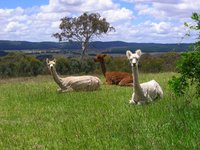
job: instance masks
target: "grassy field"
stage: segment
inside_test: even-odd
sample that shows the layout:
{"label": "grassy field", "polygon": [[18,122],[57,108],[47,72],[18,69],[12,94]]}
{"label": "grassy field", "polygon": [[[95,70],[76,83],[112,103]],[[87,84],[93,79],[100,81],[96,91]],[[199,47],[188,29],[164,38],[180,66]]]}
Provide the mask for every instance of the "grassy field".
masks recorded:
{"label": "grassy field", "polygon": [[[104,85],[101,86],[101,90],[93,92],[84,92],[56,93],[57,86],[54,82],[51,76],[40,76],[33,78],[23,78],[0,80],[0,149],[70,149],[74,150],[79,149],[100,149],[104,150],[111,149],[115,150],[128,149],[168,149],[200,149],[200,104],[199,100],[192,96],[193,90],[189,91],[186,96],[178,98],[171,92],[167,84],[173,73],[162,73],[158,74],[141,74],[140,81],[147,81],[152,79],[156,79],[162,87],[164,92],[164,99],[151,104],[142,106],[129,105],[129,100],[132,94],[132,87],[123,87]],[[192,100],[192,103],[187,104],[186,101]]]}

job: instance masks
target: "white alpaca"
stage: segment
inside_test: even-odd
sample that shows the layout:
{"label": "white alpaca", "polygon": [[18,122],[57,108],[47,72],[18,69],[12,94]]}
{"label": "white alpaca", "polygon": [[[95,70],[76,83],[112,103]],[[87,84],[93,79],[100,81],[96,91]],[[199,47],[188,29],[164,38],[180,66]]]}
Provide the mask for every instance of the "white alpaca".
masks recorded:
{"label": "white alpaca", "polygon": [[132,51],[127,50],[126,54],[131,64],[134,81],[133,82],[133,87],[135,91],[136,92],[132,94],[132,97],[130,101],[130,104],[143,104],[147,102],[152,101],[158,98],[162,98],[163,97],[163,93],[162,89],[158,83],[154,80],[140,84],[139,82],[138,67],[138,63],[139,59],[142,54],[141,50],[136,50],[136,52],[134,53],[130,52]]}
{"label": "white alpaca", "polygon": [[60,77],[57,73],[55,68],[56,62],[56,60],[50,61],[47,59],[46,58],[47,65],[53,77],[54,81],[58,84],[59,88],[58,87],[58,92],[78,91],[91,91],[98,90],[100,86],[101,81],[100,80],[98,77],[88,75],[86,76],[71,76],[63,78]]}

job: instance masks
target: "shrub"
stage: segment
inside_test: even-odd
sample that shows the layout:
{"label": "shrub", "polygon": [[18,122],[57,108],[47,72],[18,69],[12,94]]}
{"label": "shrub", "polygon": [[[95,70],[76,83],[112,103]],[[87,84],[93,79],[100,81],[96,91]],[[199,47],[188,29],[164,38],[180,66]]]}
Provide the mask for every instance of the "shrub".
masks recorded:
{"label": "shrub", "polygon": [[[177,64],[177,68],[180,75],[181,76],[177,77],[174,76],[169,82],[170,87],[171,87],[176,94],[180,96],[181,95],[185,94],[187,88],[189,88],[189,85],[194,85],[196,88],[196,96],[199,97],[200,97],[200,41],[198,41],[193,45],[192,50],[192,52],[183,53],[180,60]],[[191,29],[196,30],[200,30],[200,14],[194,13],[193,13],[191,17],[197,24],[198,25],[194,25],[190,26],[186,23],[184,24],[187,26]],[[200,37],[200,33],[198,36]]]}
{"label": "shrub", "polygon": [[35,76],[42,73],[43,71],[43,67],[44,67],[43,63],[36,59],[36,58],[28,56],[26,56],[21,53],[9,53],[9,54],[5,56],[0,59],[0,76],[3,77],[10,77],[27,76]]}
{"label": "shrub", "polygon": [[144,54],[144,56],[143,54],[140,60],[140,65],[139,63],[140,70],[141,72],[150,73],[155,73],[163,71],[163,63],[164,63],[162,59],[160,57],[153,55],[148,54]]}
{"label": "shrub", "polygon": [[176,66],[177,61],[180,59],[180,53],[172,52],[167,52],[169,53],[165,53],[159,56],[163,63],[162,66],[162,71],[165,72],[175,72],[177,71],[175,66]]}
{"label": "shrub", "polygon": [[117,57],[113,57],[109,55],[105,57],[105,64],[108,71],[116,71],[125,72],[129,72],[131,73],[130,63],[129,62],[127,58],[128,57],[123,56]]}
{"label": "shrub", "polygon": [[61,74],[69,74],[70,72],[70,67],[69,60],[63,57],[57,57],[56,60],[56,68],[57,72],[59,72]]}
{"label": "shrub", "polygon": [[89,58],[86,59],[85,58],[82,62],[81,60],[81,72],[86,74],[91,73],[93,73],[95,71],[96,67],[95,63],[94,63],[93,59]]}
{"label": "shrub", "polygon": [[79,59],[73,58],[71,60],[70,58],[69,64],[70,70],[70,74],[77,74],[81,72],[81,64]]}
{"label": "shrub", "polygon": [[176,94],[179,95],[179,96],[184,94],[186,90],[189,86],[189,82],[192,84],[190,85],[195,85],[196,89],[197,96],[198,95],[200,95],[200,51],[196,51],[194,52],[190,52],[184,53],[180,56],[182,56],[180,60],[177,64],[177,68],[179,73],[181,74],[180,77],[176,77],[174,76],[169,82],[170,87],[171,87]]}

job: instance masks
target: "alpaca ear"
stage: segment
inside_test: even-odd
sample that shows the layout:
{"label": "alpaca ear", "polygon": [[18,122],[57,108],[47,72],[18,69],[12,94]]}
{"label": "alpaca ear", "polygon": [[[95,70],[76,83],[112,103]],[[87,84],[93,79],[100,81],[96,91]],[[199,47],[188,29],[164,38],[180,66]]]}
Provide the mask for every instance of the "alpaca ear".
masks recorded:
{"label": "alpaca ear", "polygon": [[53,61],[56,63],[56,59],[54,57]]}
{"label": "alpaca ear", "polygon": [[49,63],[49,59],[47,57],[46,59],[46,63],[48,64]]}
{"label": "alpaca ear", "polygon": [[140,57],[142,54],[142,52],[139,48],[138,51],[137,49],[135,53]]}
{"label": "alpaca ear", "polygon": [[126,53],[127,58],[129,59],[131,57],[132,53],[130,50],[127,50]]}

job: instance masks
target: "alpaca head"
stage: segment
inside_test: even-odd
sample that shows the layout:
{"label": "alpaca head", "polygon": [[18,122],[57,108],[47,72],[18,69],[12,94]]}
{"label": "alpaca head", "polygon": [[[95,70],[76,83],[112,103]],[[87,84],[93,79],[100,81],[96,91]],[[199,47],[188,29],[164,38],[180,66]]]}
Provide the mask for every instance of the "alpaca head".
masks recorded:
{"label": "alpaca head", "polygon": [[104,61],[104,57],[108,56],[105,54],[97,54],[95,58],[94,59],[95,62],[103,62]]}
{"label": "alpaca head", "polygon": [[139,49],[134,52],[136,53],[133,53],[129,50],[126,51],[126,55],[131,64],[131,66],[135,66],[138,65],[139,59],[142,54],[141,50]]}
{"label": "alpaca head", "polygon": [[56,59],[55,59],[51,61],[47,58],[46,61],[48,68],[50,69],[55,66],[56,62]]}

